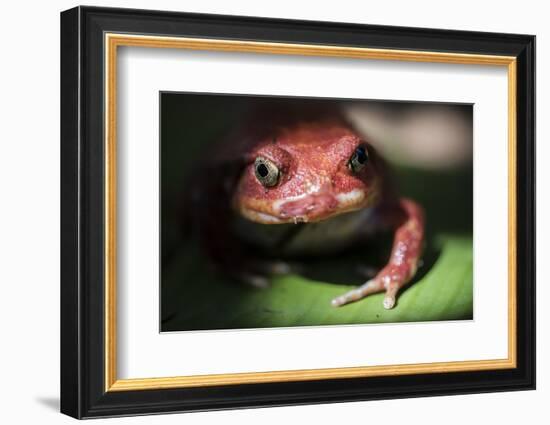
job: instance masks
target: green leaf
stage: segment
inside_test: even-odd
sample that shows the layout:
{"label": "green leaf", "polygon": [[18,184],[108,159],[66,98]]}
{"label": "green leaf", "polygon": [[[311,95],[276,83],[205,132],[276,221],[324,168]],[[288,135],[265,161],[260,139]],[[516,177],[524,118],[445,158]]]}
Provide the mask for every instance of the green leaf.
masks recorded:
{"label": "green leaf", "polygon": [[274,278],[270,287],[266,289],[253,288],[226,281],[223,277],[210,271],[198,252],[192,246],[182,247],[166,272],[163,288],[163,331],[325,325],[401,322],[468,319],[472,319],[472,241],[470,237],[442,236],[436,241],[440,250],[437,259],[419,280],[414,281],[401,292],[396,306],[391,310],[385,310],[382,306],[383,294],[372,295],[358,302],[337,308],[330,306],[331,299],[354,287],[313,280],[297,275],[290,275]]}

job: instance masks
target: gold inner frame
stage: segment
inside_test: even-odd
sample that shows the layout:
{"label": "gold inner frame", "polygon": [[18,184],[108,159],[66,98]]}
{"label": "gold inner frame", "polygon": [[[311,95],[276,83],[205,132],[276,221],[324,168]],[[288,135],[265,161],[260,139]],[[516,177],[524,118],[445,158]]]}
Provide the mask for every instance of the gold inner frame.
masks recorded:
{"label": "gold inner frame", "polygon": [[[105,135],[105,283],[105,391],[119,391],[244,384],[379,376],[490,370],[515,368],[517,363],[516,352],[516,129],[516,58],[512,56],[502,56],[350,47],[209,39],[168,37],[105,33]],[[116,148],[117,50],[119,46],[241,52],[273,54],[317,56],[419,62],[504,66],[508,73],[508,294],[508,358],[502,359],[389,365],[259,372],[144,378],[118,379],[116,369],[117,355],[116,344],[116,207]]]}

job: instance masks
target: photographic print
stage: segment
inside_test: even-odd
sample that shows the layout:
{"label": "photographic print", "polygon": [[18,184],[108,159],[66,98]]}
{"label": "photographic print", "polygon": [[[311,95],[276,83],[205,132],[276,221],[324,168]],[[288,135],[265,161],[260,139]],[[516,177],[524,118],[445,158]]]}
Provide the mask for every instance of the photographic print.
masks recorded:
{"label": "photographic print", "polygon": [[119,416],[519,390],[535,389],[535,37],[531,35],[289,20],[80,6],[61,13],[61,412],[76,418]]}
{"label": "photographic print", "polygon": [[174,92],[160,92],[161,284],[161,332],[438,321],[473,319],[473,105],[401,101],[261,96]]}

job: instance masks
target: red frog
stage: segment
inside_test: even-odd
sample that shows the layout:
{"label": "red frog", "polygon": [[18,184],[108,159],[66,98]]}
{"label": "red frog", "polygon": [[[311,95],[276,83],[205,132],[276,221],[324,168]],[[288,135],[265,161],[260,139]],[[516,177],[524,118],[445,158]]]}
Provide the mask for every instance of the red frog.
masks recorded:
{"label": "red frog", "polygon": [[193,207],[186,212],[194,214],[205,247],[216,264],[225,272],[258,286],[264,286],[268,281],[266,276],[273,273],[288,273],[291,269],[288,263],[272,259],[286,259],[307,254],[336,254],[382,231],[392,231],[393,245],[386,265],[362,285],[332,300],[332,305],[336,307],[359,300],[371,294],[385,292],[383,305],[387,310],[395,307],[397,294],[415,275],[422,251],[424,232],[423,209],[413,200],[398,197],[389,183],[385,164],[366,138],[357,132],[336,106],[327,106],[328,102],[306,101],[271,101],[257,102],[252,113],[237,130],[211,152],[193,185]]}

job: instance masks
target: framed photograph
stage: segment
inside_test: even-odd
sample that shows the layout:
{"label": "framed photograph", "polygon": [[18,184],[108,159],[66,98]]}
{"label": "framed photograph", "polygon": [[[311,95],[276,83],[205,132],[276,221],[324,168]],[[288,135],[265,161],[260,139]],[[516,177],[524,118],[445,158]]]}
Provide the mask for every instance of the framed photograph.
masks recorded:
{"label": "framed photograph", "polygon": [[61,258],[61,412],[80,418],[531,389],[535,389],[535,108],[535,36],[119,9],[79,7],[61,13]]}

